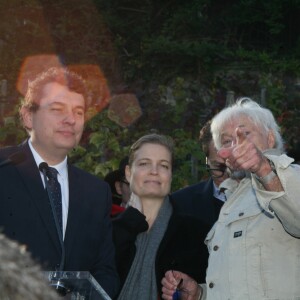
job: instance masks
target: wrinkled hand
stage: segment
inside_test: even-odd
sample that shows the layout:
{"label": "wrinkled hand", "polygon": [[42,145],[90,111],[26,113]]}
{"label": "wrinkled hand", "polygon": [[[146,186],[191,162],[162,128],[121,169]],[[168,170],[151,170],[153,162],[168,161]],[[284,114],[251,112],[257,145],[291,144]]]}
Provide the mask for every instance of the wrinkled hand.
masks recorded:
{"label": "wrinkled hand", "polygon": [[[226,148],[221,148],[218,152],[219,156],[225,159],[225,164],[232,170],[240,170],[249,171],[253,173],[257,173],[261,168],[264,163],[268,164],[267,160],[263,155],[261,151],[257,148],[255,144],[248,139],[242,128],[236,128],[236,144],[234,144],[230,147]],[[262,175],[256,174],[260,176]]]}
{"label": "wrinkled hand", "polygon": [[201,289],[198,285],[197,282],[187,275],[181,272],[177,271],[167,271],[164,278],[163,278],[161,282],[163,287],[162,288],[162,299],[168,300],[172,300],[174,294],[179,283],[181,279],[183,279],[182,283],[181,283],[179,288],[181,297],[180,296],[180,300],[198,300],[201,293]]}
{"label": "wrinkled hand", "polygon": [[130,198],[130,199],[127,204],[127,208],[129,206],[131,206],[137,209],[141,212],[142,212],[142,206],[140,200],[138,196],[132,192]]}

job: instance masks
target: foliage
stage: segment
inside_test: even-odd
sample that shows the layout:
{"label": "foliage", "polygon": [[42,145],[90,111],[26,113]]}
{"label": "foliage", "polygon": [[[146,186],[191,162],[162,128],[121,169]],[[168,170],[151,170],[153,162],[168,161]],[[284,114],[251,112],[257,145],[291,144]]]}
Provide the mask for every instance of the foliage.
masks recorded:
{"label": "foliage", "polygon": [[[200,71],[208,73],[217,66],[227,64],[233,61],[246,62],[253,67],[258,69],[275,67],[284,58],[295,59],[299,58],[299,22],[300,2],[296,0],[286,1],[263,1],[253,0],[234,2],[201,0],[187,1],[169,1],[163,4],[156,1],[148,1],[141,3],[130,1],[97,1],[100,9],[105,12],[104,16],[114,34],[118,36],[118,42],[125,75],[132,75],[128,79],[132,80],[142,74],[144,79],[153,74],[158,74],[164,78],[178,74],[196,74]],[[269,61],[268,66],[260,62],[266,62],[267,56]],[[129,55],[124,55],[124,48]],[[286,62],[292,68],[294,66]]]}
{"label": "foliage", "polygon": [[[226,92],[233,90],[235,97],[250,96],[259,101],[263,101],[274,113],[282,127],[284,136],[291,148],[295,144],[298,127],[296,123],[300,100],[298,81],[300,69],[300,0],[247,0],[239,1],[207,0],[165,1],[149,0],[145,1],[127,0],[74,0],[8,1],[0,0],[0,52],[2,59],[0,65],[0,79],[6,78],[10,82],[7,98],[15,124],[7,121],[0,129],[0,141],[2,145],[20,142],[27,134],[17,123],[17,112],[12,110],[21,94],[16,88],[21,69],[29,56],[40,54],[56,53],[63,65],[96,65],[104,78],[103,82],[96,81],[92,84],[101,86],[106,80],[112,96],[124,93],[132,93],[137,96],[143,113],[142,117],[124,129],[109,118],[109,95],[105,95],[105,103],[97,107],[101,112],[96,114],[88,121],[81,144],[70,155],[71,161],[102,178],[111,170],[116,169],[121,158],[126,155],[131,144],[142,135],[153,131],[172,136],[176,145],[176,155],[173,190],[195,182],[205,174],[201,166],[204,158],[197,142],[199,130],[204,123],[227,104]],[[261,96],[265,89],[266,97]]]}
{"label": "foliage", "polygon": [[0,145],[2,146],[15,145],[20,143],[26,138],[27,134],[22,126],[19,121],[18,106],[15,106],[13,112],[12,110],[11,116],[4,118],[2,126],[0,128]]}
{"label": "foliage", "polygon": [[128,148],[127,146],[123,144],[128,135],[128,131],[124,130],[108,118],[107,117],[107,110],[105,110],[100,113],[96,114],[92,119],[87,122],[80,146],[75,149],[70,155],[71,161],[76,163],[80,167],[102,178],[110,171],[118,168],[119,161],[127,154]]}
{"label": "foliage", "polygon": [[[80,145],[71,152],[70,156],[70,160],[80,167],[102,178],[109,172],[118,168],[118,164],[123,157],[128,155],[131,144],[144,134],[155,132],[169,136],[174,140],[175,146],[175,157],[172,189],[175,190],[179,188],[195,182],[202,177],[204,171],[203,167],[198,169],[198,164],[204,161],[204,157],[197,142],[192,133],[179,128],[171,131],[171,135],[167,128],[160,128],[157,126],[151,130],[147,129],[143,129],[143,124],[132,125],[137,129],[135,130],[123,129],[108,118],[108,110],[107,109],[97,114],[87,123],[83,137]],[[193,174],[190,173],[193,169]]]}

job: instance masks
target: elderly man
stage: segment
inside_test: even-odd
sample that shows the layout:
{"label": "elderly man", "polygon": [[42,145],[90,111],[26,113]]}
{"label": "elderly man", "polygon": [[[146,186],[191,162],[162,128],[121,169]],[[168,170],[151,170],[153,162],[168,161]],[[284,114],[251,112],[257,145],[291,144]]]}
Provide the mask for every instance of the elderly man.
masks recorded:
{"label": "elderly man", "polygon": [[234,105],[223,110],[214,118],[211,126],[214,142],[219,151],[219,155],[224,158],[231,174],[231,178],[224,181],[221,185],[225,190],[227,200],[222,208],[217,222],[207,236],[206,241],[210,254],[206,280],[206,285],[197,286],[196,282],[187,276],[179,273],[169,272],[163,280],[163,299],[171,299],[180,279],[184,278],[179,287],[182,291],[182,299],[206,299],[210,300],[227,299],[235,300],[246,299],[300,299],[300,262],[299,258],[300,248],[300,203],[299,199],[300,189],[300,165],[291,164],[294,160],[283,154],[283,145],[278,126],[271,112],[250,99],[244,97]]}

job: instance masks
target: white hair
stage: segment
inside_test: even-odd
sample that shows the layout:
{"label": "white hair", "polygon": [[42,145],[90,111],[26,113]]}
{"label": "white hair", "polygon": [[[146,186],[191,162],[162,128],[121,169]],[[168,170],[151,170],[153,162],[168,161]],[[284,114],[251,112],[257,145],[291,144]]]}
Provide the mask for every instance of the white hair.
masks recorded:
{"label": "white hair", "polygon": [[211,130],[214,142],[217,149],[219,149],[222,147],[221,142],[221,129],[223,128],[224,124],[243,115],[247,117],[258,127],[265,131],[266,136],[271,130],[273,132],[275,139],[275,143],[274,148],[278,150],[282,153],[284,152],[283,140],[280,133],[280,129],[272,113],[269,109],[261,107],[258,103],[249,98],[240,98],[232,106],[225,108],[216,115],[213,119],[211,125]]}

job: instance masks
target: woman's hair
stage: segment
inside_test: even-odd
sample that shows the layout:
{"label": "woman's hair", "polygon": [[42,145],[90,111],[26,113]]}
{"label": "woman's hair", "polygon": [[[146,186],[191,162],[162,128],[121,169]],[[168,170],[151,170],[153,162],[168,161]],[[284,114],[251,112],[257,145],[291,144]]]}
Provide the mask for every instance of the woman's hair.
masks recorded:
{"label": "woman's hair", "polygon": [[128,163],[130,167],[131,167],[134,160],[136,151],[140,149],[144,144],[156,144],[164,146],[170,152],[171,156],[171,163],[173,163],[174,148],[174,144],[172,139],[169,137],[162,135],[154,133],[152,134],[145,135],[138,139],[131,147],[129,153],[129,159]]}
{"label": "woman's hair", "polygon": [[236,103],[231,106],[224,109],[213,118],[211,126],[211,130],[214,142],[217,149],[221,149],[221,130],[225,123],[240,117],[242,115],[247,117],[259,128],[267,135],[269,131],[273,132],[275,139],[275,144],[274,148],[280,151],[281,153],[284,152],[283,140],[280,133],[280,129],[274,118],[273,114],[269,109],[261,107],[258,103],[249,98],[239,98]]}

